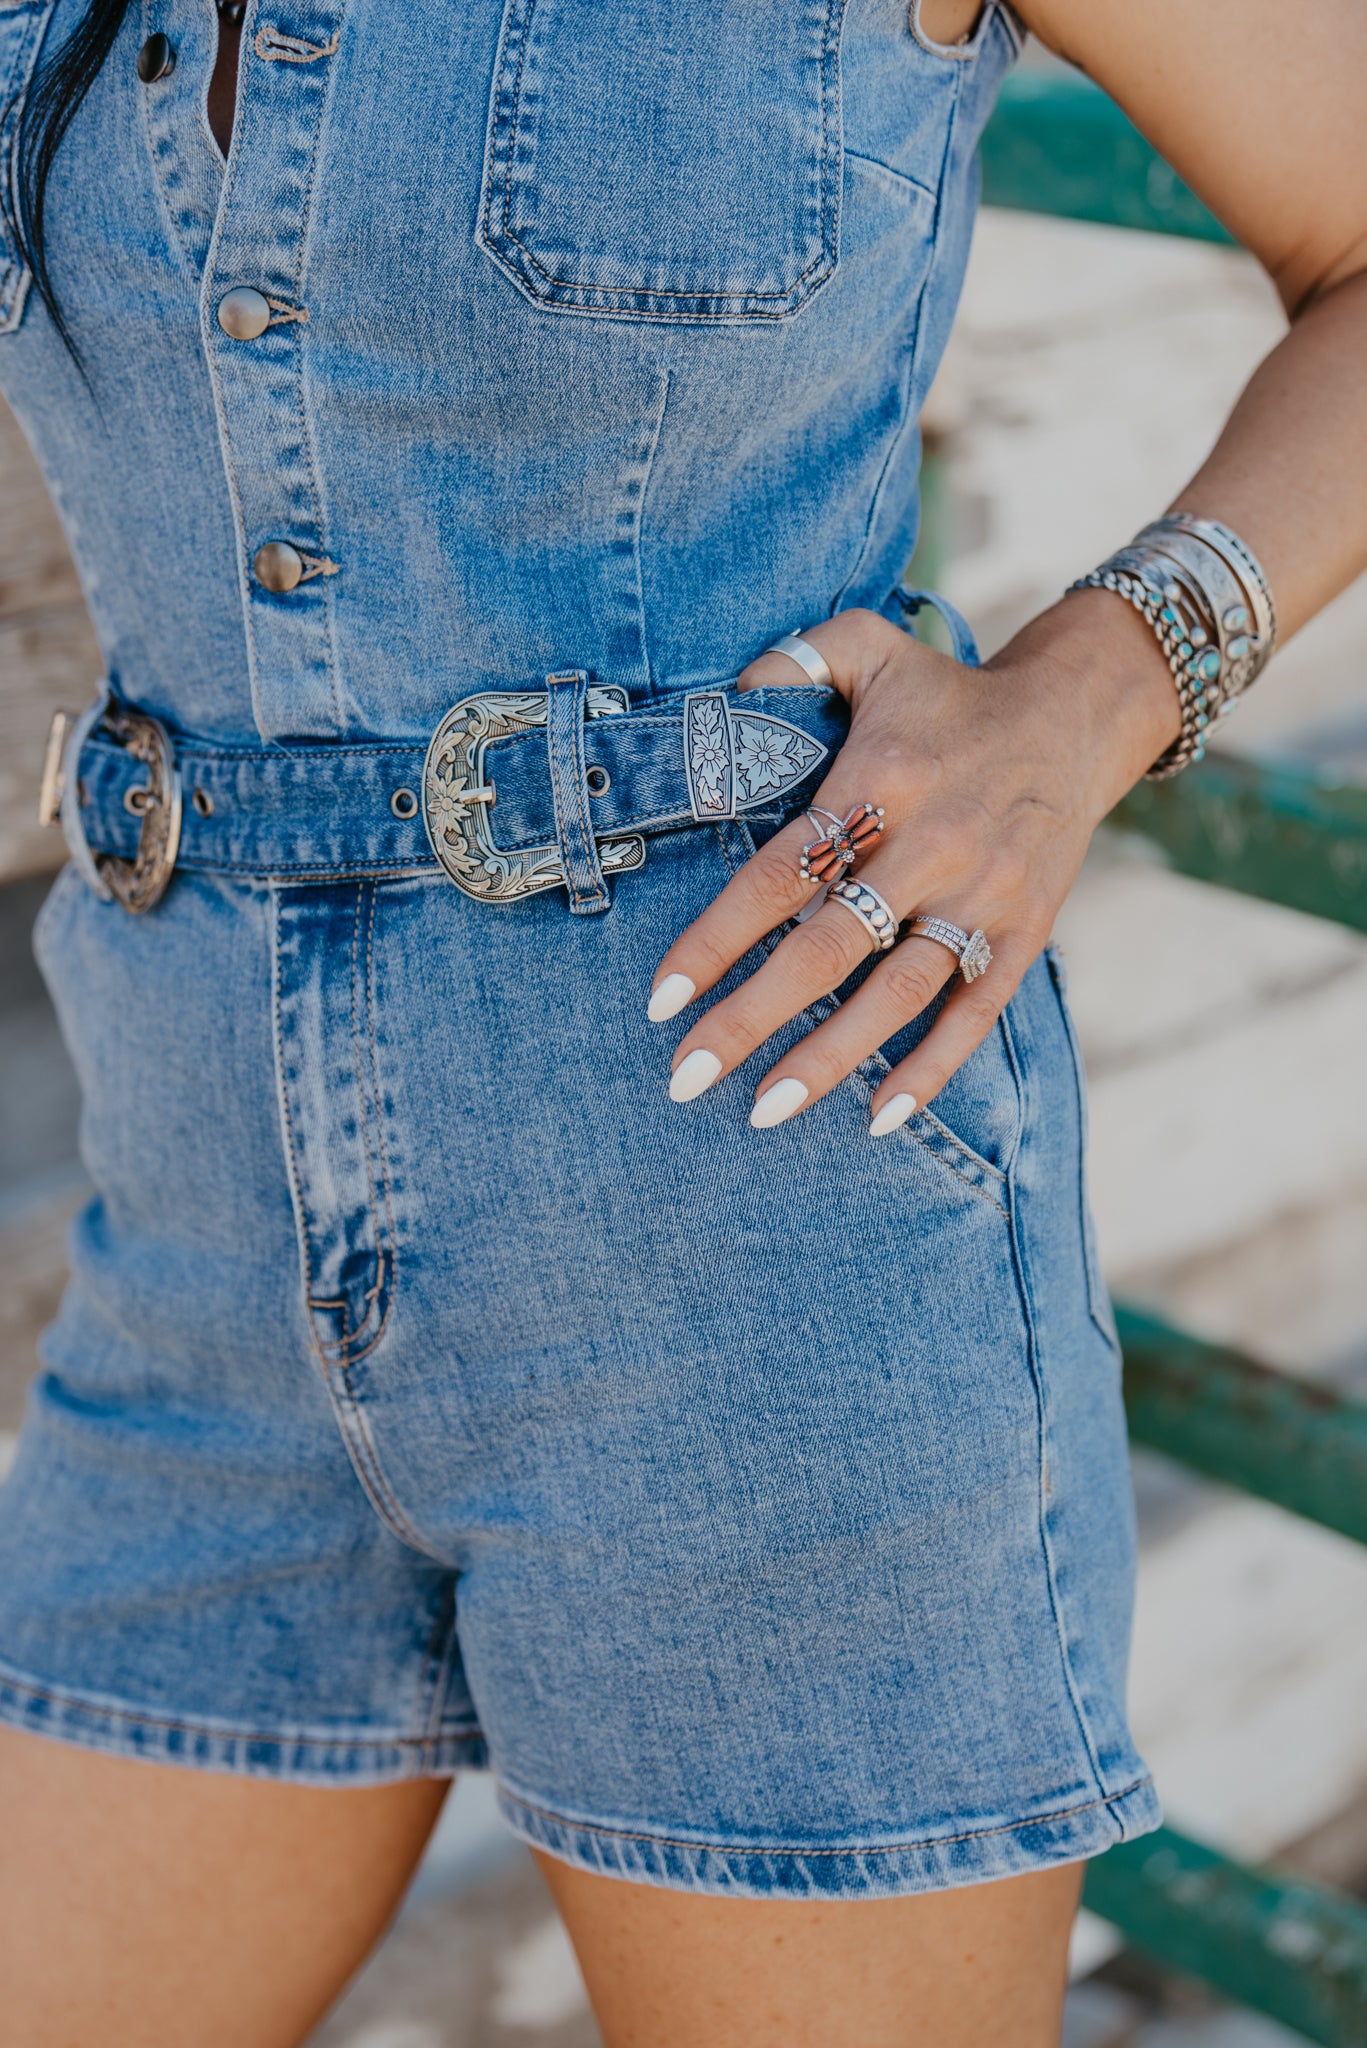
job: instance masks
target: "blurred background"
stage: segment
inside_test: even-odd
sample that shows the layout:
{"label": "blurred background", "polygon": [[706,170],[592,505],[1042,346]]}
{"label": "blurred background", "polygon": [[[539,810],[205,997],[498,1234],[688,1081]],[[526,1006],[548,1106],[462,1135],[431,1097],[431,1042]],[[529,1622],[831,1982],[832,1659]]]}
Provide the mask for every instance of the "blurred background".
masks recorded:
{"label": "blurred background", "polygon": [[[1091,1184],[1107,1278],[1125,1299],[1298,1377],[1367,1395],[1367,941],[1347,928],[1177,876],[1135,836],[1104,831],[1058,924],[1091,1083]],[[1243,253],[1207,243],[989,209],[982,216],[959,323],[925,420],[935,468],[923,554],[988,651],[1160,509],[1204,455],[1243,379],[1284,327],[1272,290]],[[1132,1693],[1134,1726],[1175,1826],[1246,1861],[1264,1860],[1367,1899],[1367,1552],[1340,1535],[1136,1451],[1143,1556]],[[13,421],[0,411],[0,696],[7,744],[0,758],[0,1473],[13,1446],[42,1328],[63,1285],[65,1222],[83,1195],[74,1080],[29,951],[28,930],[63,848],[33,820],[49,712],[83,705],[101,666],[57,522]],[[458,1785],[405,1910],[375,1959],[316,2036],[316,2048],[591,2048],[597,2040],[571,1953],[525,1852],[501,1829],[484,1779]],[[1367,579],[1287,648],[1220,745],[1367,784]],[[1108,1923],[1085,1913],[1076,1940],[1065,2048],[1286,2048],[1308,2037],[1230,2003],[1122,1945]],[[1362,2008],[1312,2039],[1367,2043]]]}

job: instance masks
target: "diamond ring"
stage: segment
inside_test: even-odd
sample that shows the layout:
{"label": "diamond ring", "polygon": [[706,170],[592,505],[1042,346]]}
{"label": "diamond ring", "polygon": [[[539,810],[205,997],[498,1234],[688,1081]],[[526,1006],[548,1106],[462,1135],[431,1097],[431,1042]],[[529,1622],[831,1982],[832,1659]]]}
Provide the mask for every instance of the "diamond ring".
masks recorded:
{"label": "diamond ring", "polygon": [[992,953],[984,932],[979,927],[970,934],[948,920],[932,916],[916,918],[910,928],[911,935],[925,937],[945,947],[955,955],[965,982],[972,982],[985,972],[992,959]]}

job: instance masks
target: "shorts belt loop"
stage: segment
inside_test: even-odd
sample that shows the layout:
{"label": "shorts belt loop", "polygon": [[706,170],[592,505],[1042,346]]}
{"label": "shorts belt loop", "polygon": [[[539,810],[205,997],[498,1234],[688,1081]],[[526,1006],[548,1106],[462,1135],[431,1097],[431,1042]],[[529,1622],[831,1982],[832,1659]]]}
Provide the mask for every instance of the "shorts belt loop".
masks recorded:
{"label": "shorts belt loop", "polygon": [[604,877],[590,818],[584,747],[584,722],[589,678],[587,671],[575,670],[546,676],[548,705],[547,736],[553,800],[559,850],[563,861],[571,911],[577,914],[593,914],[608,909],[611,899]]}

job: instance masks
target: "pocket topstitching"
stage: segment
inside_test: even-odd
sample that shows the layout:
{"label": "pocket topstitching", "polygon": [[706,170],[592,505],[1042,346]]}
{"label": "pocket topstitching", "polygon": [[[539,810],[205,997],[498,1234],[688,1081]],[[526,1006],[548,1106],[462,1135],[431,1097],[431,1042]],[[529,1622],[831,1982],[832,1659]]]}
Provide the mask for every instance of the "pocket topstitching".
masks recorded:
{"label": "pocket topstitching", "polygon": [[721,0],[717,6],[682,8],[673,0],[639,0],[628,10],[605,9],[595,0],[506,0],[491,104],[478,241],[528,298],[547,308],[649,320],[704,321],[779,320],[794,314],[832,274],[837,262],[840,182],[839,40],[844,0],[821,0],[799,12],[786,0]]}

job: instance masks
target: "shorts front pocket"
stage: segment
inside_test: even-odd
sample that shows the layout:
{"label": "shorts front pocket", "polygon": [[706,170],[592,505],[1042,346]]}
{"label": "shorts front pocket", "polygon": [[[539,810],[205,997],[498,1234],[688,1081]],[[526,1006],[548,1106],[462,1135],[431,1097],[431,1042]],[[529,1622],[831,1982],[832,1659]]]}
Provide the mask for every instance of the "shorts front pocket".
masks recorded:
{"label": "shorts front pocket", "polygon": [[841,161],[838,63],[843,0],[724,0],[712,6],[679,7],[674,0],[635,0],[627,8],[606,8],[596,0],[506,0],[492,100],[478,242],[531,300],[550,308],[647,320],[774,321],[793,315],[833,273],[837,259]]}

